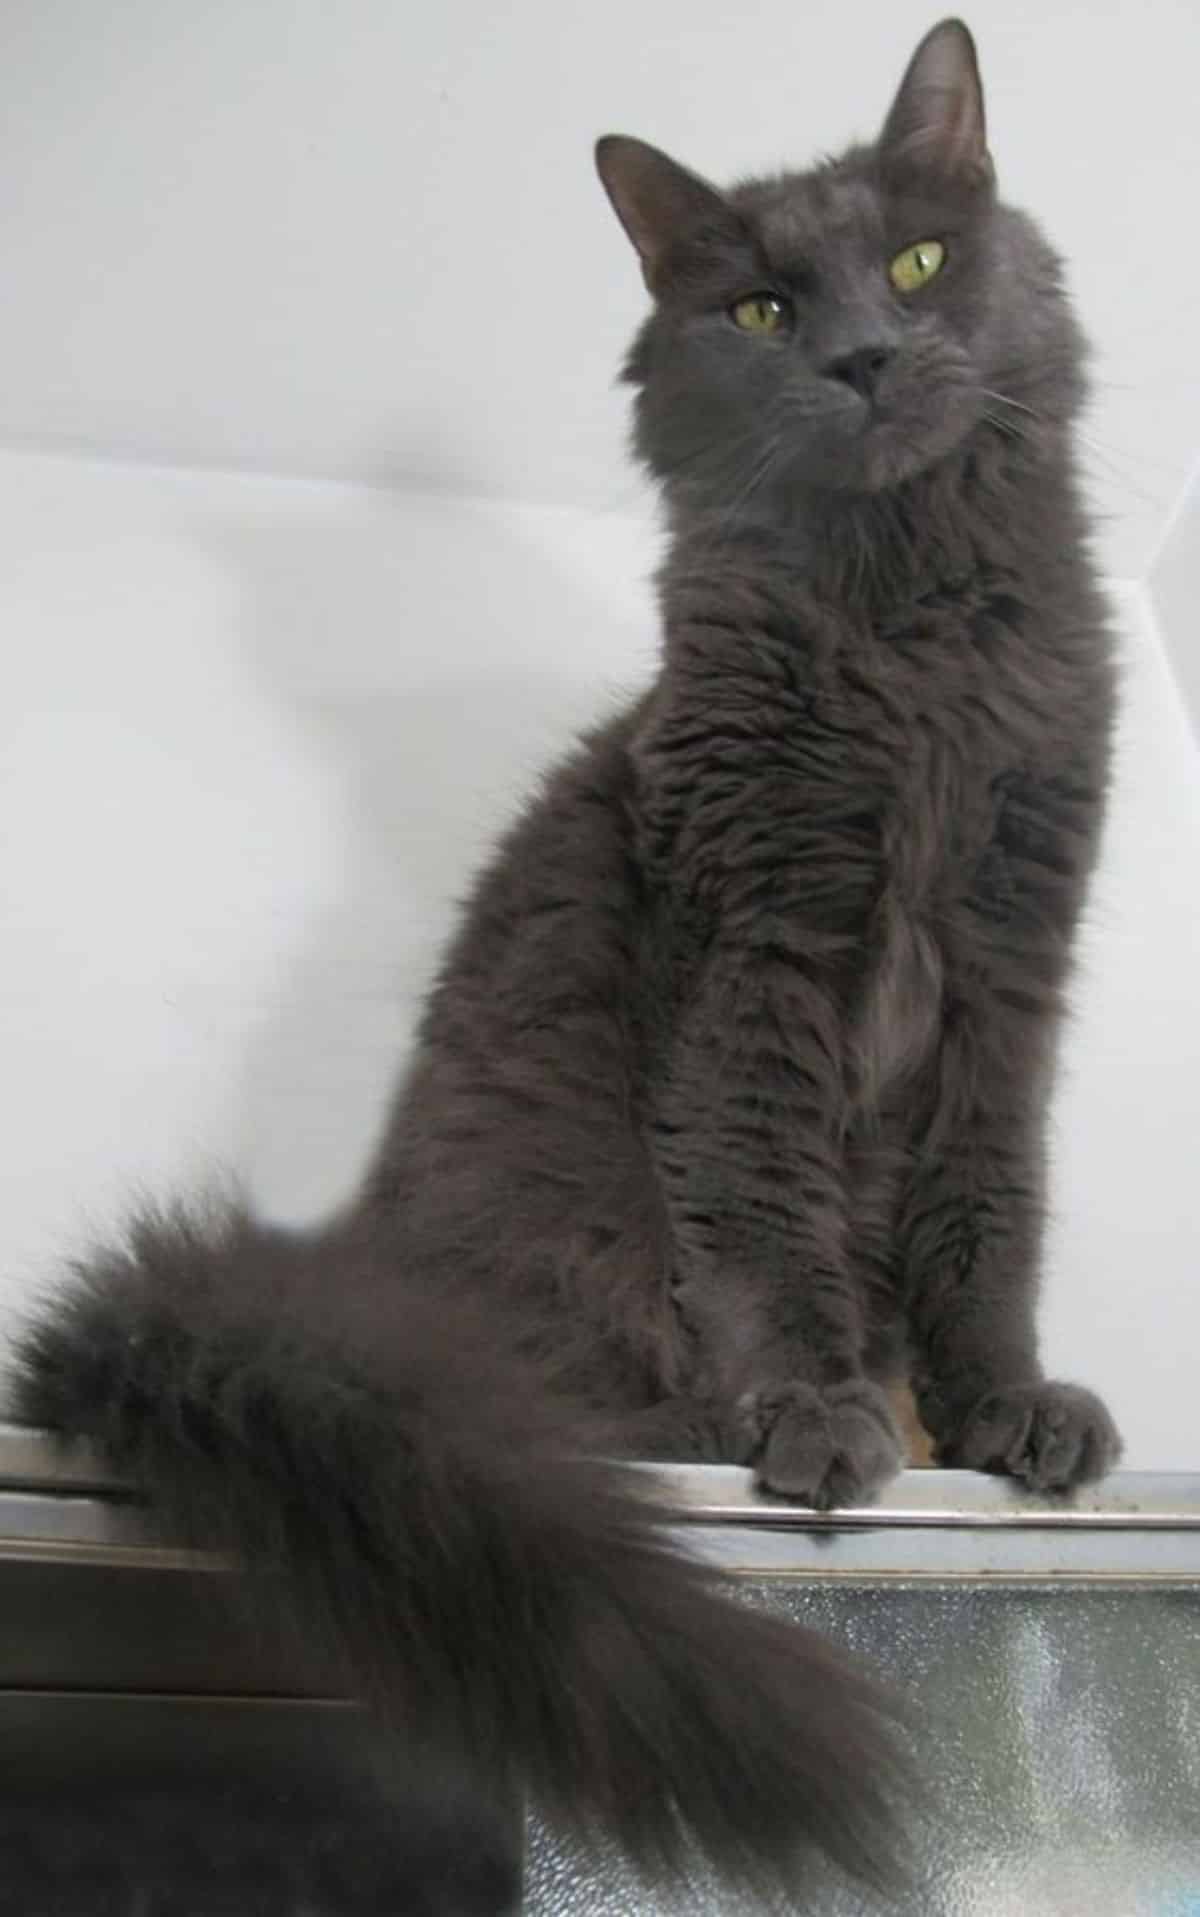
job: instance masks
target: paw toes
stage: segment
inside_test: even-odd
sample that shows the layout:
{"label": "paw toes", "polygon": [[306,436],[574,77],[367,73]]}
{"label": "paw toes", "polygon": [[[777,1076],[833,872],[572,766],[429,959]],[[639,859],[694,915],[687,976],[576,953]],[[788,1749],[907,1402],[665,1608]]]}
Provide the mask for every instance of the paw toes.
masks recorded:
{"label": "paw toes", "polygon": [[764,1487],[816,1506],[832,1458],[833,1442],[827,1410],[815,1392],[805,1391],[778,1412],[768,1432],[758,1465],[759,1478]]}
{"label": "paw toes", "polygon": [[800,1385],[778,1410],[757,1463],[760,1484],[822,1511],[862,1501],[872,1495],[899,1468],[903,1449],[885,1396],[866,1381],[854,1381],[822,1393]]}
{"label": "paw toes", "polygon": [[993,1393],[974,1407],[956,1438],[942,1449],[944,1461],[972,1469],[1007,1473],[1037,1492],[1062,1491],[1104,1475],[1119,1457],[1120,1441],[1108,1411],[1094,1394],[1080,1387],[1048,1382]]}

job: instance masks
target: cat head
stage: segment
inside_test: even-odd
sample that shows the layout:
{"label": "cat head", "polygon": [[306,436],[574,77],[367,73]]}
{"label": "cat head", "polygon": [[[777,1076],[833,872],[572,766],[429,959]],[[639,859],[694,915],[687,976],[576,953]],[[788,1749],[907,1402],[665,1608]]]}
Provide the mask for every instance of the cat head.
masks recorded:
{"label": "cat head", "polygon": [[805,172],[746,182],[724,193],[641,140],[608,135],[595,150],[600,177],[634,246],[655,305],[629,356],[624,375],[637,386],[635,449],[678,504],[772,509],[807,491],[871,494],[894,488],[945,459],[978,432],[1003,433],[1027,443],[1058,433],[1076,412],[1082,393],[1082,345],[1062,289],[1059,263],[1030,220],[997,202],[975,46],[963,23],[947,19],[928,34],[913,56],[877,141]]}

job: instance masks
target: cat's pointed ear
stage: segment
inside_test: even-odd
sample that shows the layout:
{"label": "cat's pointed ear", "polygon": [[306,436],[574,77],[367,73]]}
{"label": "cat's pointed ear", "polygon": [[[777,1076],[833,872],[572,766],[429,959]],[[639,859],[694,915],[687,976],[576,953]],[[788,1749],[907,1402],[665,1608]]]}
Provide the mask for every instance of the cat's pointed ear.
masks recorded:
{"label": "cat's pointed ear", "polygon": [[889,170],[972,186],[991,185],[994,175],[987,147],[984,101],[973,38],[962,20],[950,18],[935,26],[921,42],[910,62],[888,116],[879,144],[880,155]]}
{"label": "cat's pointed ear", "polygon": [[661,289],[673,262],[684,256],[690,247],[708,240],[744,240],[745,232],[739,216],[719,191],[651,145],[629,136],[609,135],[598,140],[595,150],[597,171],[621,223],[639,255],[646,285],[653,295]]}

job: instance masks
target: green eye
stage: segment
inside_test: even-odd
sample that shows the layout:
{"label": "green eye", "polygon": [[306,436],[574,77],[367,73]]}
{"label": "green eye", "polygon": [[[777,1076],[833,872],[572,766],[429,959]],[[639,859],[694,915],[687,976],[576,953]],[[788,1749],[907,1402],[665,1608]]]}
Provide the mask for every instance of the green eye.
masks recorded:
{"label": "green eye", "polygon": [[770,293],[760,292],[748,296],[736,302],[730,309],[730,317],[740,329],[750,333],[765,334],[775,333],[785,325],[789,317],[789,309],[785,301]]}
{"label": "green eye", "polygon": [[944,245],[936,240],[926,240],[906,248],[892,260],[889,269],[889,276],[894,287],[902,293],[914,292],[930,280],[942,269],[946,257]]}

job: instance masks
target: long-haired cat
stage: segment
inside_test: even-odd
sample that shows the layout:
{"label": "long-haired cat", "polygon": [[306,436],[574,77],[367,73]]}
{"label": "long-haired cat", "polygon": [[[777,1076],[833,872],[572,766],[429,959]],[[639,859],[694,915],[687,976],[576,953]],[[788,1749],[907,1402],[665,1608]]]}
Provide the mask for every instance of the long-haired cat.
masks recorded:
{"label": "long-haired cat", "polygon": [[660,577],[663,666],[650,692],[586,738],[553,773],[487,865],[442,965],[382,1149],[350,1214],[303,1242],[264,1229],[240,1208],[140,1216],[122,1246],[87,1257],[25,1338],[18,1365],[21,1416],[99,1444],[195,1533],[231,1546],[283,1586],[314,1639],[339,1643],[360,1686],[413,1739],[455,1752],[488,1789],[519,1787],[579,1835],[619,1842],[643,1865],[683,1868],[694,1844],[728,1876],[799,1882],[814,1844],[860,1873],[883,1868],[894,1771],[887,1707],[825,1644],[750,1609],[672,1544],[639,1476],[601,1456],[736,1460],[769,1488],[820,1509],[870,1498],[901,1462],[887,1386],[907,1376],[941,1459],[1060,1491],[1103,1472],[1118,1452],[1110,1417],[1089,1391],[1043,1378],[1034,1328],[1046,1113],[1073,935],[1098,842],[1113,698],[1109,640],[1086,546],[1071,449],[1085,357],[1054,255],[1030,220],[997,200],[972,38],[948,20],[915,53],[878,140],[810,170],[718,190],[640,140],[602,139],[597,164],[654,300],[625,368],[636,391],[636,449],[663,490],[671,547]]}

